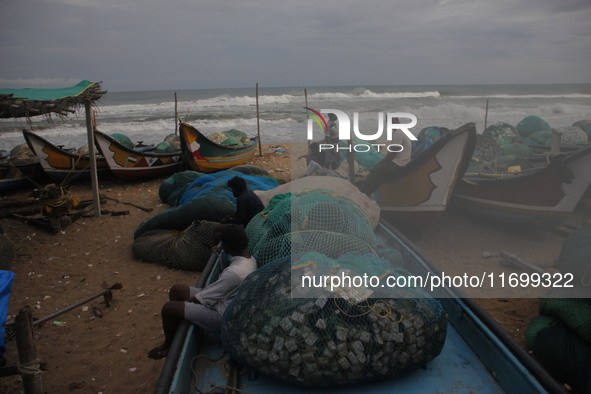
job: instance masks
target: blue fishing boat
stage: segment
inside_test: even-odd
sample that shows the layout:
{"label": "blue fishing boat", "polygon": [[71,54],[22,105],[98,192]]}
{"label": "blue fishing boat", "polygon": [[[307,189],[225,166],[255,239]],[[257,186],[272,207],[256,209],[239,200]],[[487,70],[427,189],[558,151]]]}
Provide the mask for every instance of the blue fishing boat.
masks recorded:
{"label": "blue fishing boat", "polygon": [[[220,392],[281,393],[429,393],[440,392],[491,393],[564,393],[563,389],[484,311],[473,300],[465,298],[449,289],[443,289],[447,294],[440,300],[447,315],[449,323],[445,344],[440,354],[423,367],[398,377],[369,383],[331,388],[316,388],[296,386],[256,373],[237,364],[224,352],[219,336],[211,334],[203,335],[201,331],[186,322],[179,327],[157,385],[156,393],[215,393]],[[398,250],[404,259],[424,271],[413,274],[438,273],[436,265],[423,255],[417,247],[389,224],[382,220],[375,232],[381,243]],[[229,261],[225,254],[213,253],[199,280],[198,286],[204,286],[214,281]]]}

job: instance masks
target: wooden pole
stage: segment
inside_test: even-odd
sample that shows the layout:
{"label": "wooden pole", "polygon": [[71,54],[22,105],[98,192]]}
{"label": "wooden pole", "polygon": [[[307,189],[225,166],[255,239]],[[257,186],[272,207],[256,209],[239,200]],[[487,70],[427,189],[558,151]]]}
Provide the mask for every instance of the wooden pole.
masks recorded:
{"label": "wooden pole", "polygon": [[488,109],[489,104],[489,100],[487,98],[486,103],[485,117],[484,124],[484,130],[486,130],[487,126]]}
{"label": "wooden pole", "polygon": [[89,155],[91,182],[95,217],[100,217],[101,214],[100,209],[100,203],[98,185],[98,180],[96,164],[96,149],[94,141],[94,131],[91,119],[91,105],[89,100],[85,104],[86,119],[87,135],[88,139]]}
{"label": "wooden pole", "polygon": [[[305,97],[305,106],[308,107],[308,100],[307,89],[304,89]],[[307,122],[309,118],[309,114],[307,110],[306,112],[307,120]],[[308,140],[308,146],[312,143],[310,142],[312,141]]]}
{"label": "wooden pole", "polygon": [[40,372],[40,363],[37,357],[36,349],[34,345],[32,323],[32,316],[30,308],[27,306],[20,310],[15,319],[16,342],[18,351],[18,367],[23,384],[25,394],[43,394],[41,370]]}
{"label": "wooden pole", "polygon": [[556,154],[560,153],[560,148],[561,136],[562,132],[554,128],[552,128],[551,141],[551,152],[552,154]]}
{"label": "wooden pole", "polygon": [[174,93],[175,101],[175,135],[178,135],[178,105],[177,96],[177,92]]}
{"label": "wooden pole", "polygon": [[355,153],[356,152],[352,151],[351,152],[347,152],[347,157],[349,168],[349,182],[355,185],[356,184],[356,180],[355,173],[356,175],[355,168]]}
{"label": "wooden pole", "polygon": [[258,81],[256,84],[256,98],[257,118],[257,128],[258,140],[259,152],[259,156],[262,156],[262,149],[260,131],[260,124],[259,105],[259,100],[258,85]]}

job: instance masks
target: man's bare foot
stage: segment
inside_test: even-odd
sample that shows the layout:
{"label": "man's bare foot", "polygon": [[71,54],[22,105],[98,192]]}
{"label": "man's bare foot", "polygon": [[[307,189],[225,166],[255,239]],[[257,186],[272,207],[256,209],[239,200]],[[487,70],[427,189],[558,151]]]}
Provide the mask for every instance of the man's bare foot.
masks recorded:
{"label": "man's bare foot", "polygon": [[157,360],[167,357],[169,349],[169,346],[163,344],[154,348],[148,352],[148,357],[152,359]]}

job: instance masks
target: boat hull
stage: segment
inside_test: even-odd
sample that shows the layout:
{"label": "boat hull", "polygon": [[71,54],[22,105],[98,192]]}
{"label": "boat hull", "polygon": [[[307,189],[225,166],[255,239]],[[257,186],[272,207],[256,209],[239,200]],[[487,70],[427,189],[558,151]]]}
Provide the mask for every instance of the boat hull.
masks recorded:
{"label": "boat hull", "polygon": [[177,151],[172,153],[164,153],[145,152],[127,148],[112,137],[95,129],[95,141],[104,158],[110,170],[116,177],[129,180],[156,177],[169,175],[180,170],[183,163],[181,159],[182,155],[181,151]]}
{"label": "boat hull", "polygon": [[567,155],[558,157],[545,167],[526,173],[496,177],[465,177],[456,187],[451,203],[452,208],[475,217],[497,222],[519,225],[552,227],[559,224],[573,212],[577,204],[591,183],[591,146]]}
{"label": "boat hull", "polygon": [[[262,393],[276,393],[280,392],[329,394],[336,393],[373,393],[377,394],[397,392],[405,393],[457,391],[458,387],[465,387],[467,391],[487,393],[518,392],[561,392],[561,388],[554,381],[506,332],[471,299],[464,299],[447,289],[451,293],[440,301],[448,315],[449,323],[446,341],[441,354],[423,367],[392,379],[386,379],[366,384],[332,388],[320,388],[291,385],[248,370],[244,371],[225,355],[218,335],[207,334],[186,322],[182,322],[176,334],[159,379],[155,392],[159,394],[165,393],[205,392],[215,385],[241,387],[245,384],[249,392]],[[437,272],[437,266],[421,253],[416,246],[388,224],[382,221],[375,235],[386,245],[397,250],[416,267],[423,266],[425,272],[414,272],[422,276],[427,272]],[[214,253],[200,277],[197,287],[203,287],[216,279],[227,261],[223,256]],[[202,362],[195,362],[198,357]]]}
{"label": "boat hull", "polygon": [[382,216],[399,226],[404,227],[420,228],[432,223],[445,212],[455,186],[466,170],[475,147],[476,141],[476,129],[472,122],[446,134],[404,167],[390,177],[386,176],[372,196],[380,206]]}
{"label": "boat hull", "polygon": [[186,161],[192,170],[207,173],[223,170],[247,163],[251,159],[255,152],[257,138],[251,139],[251,143],[247,146],[241,147],[232,147],[218,144],[210,140],[195,128],[187,123],[181,122],[179,130],[180,130],[181,144],[185,155]]}
{"label": "boat hull", "polygon": [[[23,134],[26,141],[30,148],[39,159],[41,166],[47,175],[54,179],[59,181],[68,180],[81,180],[90,178],[90,160],[88,156],[74,154],[64,150],[56,146],[39,136],[27,130],[23,130]],[[105,159],[97,155],[96,162],[97,175],[106,174],[109,170]]]}
{"label": "boat hull", "polygon": [[38,161],[33,163],[21,164],[17,164],[10,162],[0,162],[0,191],[6,191],[15,189],[29,185],[33,185],[36,180],[44,173]]}

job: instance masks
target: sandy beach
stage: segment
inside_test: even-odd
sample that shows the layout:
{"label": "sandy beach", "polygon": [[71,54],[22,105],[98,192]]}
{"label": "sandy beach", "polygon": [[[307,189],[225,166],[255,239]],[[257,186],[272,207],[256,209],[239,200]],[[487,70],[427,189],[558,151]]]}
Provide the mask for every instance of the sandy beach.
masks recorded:
{"label": "sandy beach", "polygon": [[[35,329],[35,343],[39,359],[44,363],[43,386],[47,393],[76,393],[119,392],[140,393],[153,392],[165,360],[155,361],[147,358],[147,351],[161,342],[160,308],[166,300],[169,287],[176,283],[192,284],[198,280],[199,273],[171,269],[155,264],[141,262],[132,255],[133,230],[144,220],[169,207],[158,199],[158,187],[165,177],[142,182],[127,182],[111,179],[99,182],[99,193],[154,209],[151,213],[108,199],[104,208],[115,211],[130,211],[124,215],[81,218],[69,225],[62,233],[54,234],[14,219],[0,218],[0,224],[16,247],[16,258],[11,268],[15,275],[8,311],[9,322],[25,304],[31,307],[35,318],[41,318],[101,291],[104,285],[122,284],[122,290],[115,290],[111,306],[107,308],[100,298],[64,314]],[[491,265],[498,264],[498,258],[485,258],[482,252],[495,253],[502,251],[514,253],[524,260],[545,267],[551,266],[558,256],[566,232],[536,229],[525,231],[491,225],[448,211],[438,222],[419,234],[407,234],[433,261],[445,260],[461,267],[467,264]],[[530,319],[537,314],[537,299],[495,299],[476,300],[524,348],[524,333]],[[263,145],[263,157],[256,156],[251,163],[269,169],[272,176],[288,181],[303,170],[291,166],[291,155],[296,156],[300,152],[292,152],[289,144]],[[573,228],[591,219],[591,197],[587,194],[566,223],[566,228]],[[18,392],[20,386],[19,377],[0,378],[0,393]],[[83,199],[91,199],[90,184],[86,182],[72,185],[69,191]],[[7,343],[8,350],[5,356],[9,365],[17,365],[16,343],[13,339]],[[6,199],[26,198],[31,190],[25,189],[5,194]],[[94,316],[93,307],[101,309],[102,317]],[[274,153],[278,149],[289,153]]]}

